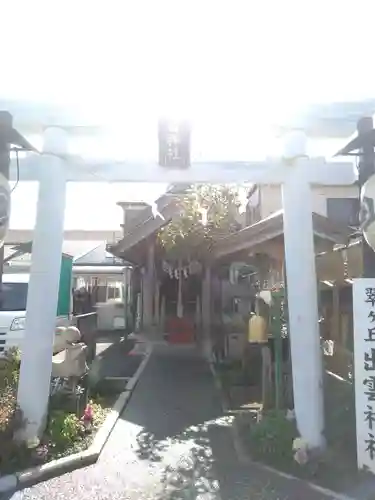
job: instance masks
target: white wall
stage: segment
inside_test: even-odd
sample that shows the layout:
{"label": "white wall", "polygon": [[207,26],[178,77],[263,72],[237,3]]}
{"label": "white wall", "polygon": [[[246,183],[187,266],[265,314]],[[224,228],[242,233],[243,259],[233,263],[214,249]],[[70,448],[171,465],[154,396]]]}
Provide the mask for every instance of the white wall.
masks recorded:
{"label": "white wall", "polygon": [[[359,188],[356,186],[314,186],[312,196],[313,211],[322,215],[327,215],[327,206],[326,202],[327,198],[358,198],[359,194]],[[261,204],[261,215],[263,219],[282,208],[282,203],[281,186],[268,184],[261,186],[260,202]]]}
{"label": "white wall", "polygon": [[327,204],[326,202],[327,198],[359,198],[359,190],[358,186],[316,186],[313,190],[313,211],[322,215],[327,215]]}

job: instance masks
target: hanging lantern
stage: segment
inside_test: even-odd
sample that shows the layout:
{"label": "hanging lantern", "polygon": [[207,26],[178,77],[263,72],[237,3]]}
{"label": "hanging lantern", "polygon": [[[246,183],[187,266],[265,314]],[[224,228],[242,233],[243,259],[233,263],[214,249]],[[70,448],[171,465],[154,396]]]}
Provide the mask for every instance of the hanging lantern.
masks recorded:
{"label": "hanging lantern", "polygon": [[374,210],[375,202],[375,174],[366,181],[361,190],[360,224],[363,234],[369,246],[375,251],[375,208]]}

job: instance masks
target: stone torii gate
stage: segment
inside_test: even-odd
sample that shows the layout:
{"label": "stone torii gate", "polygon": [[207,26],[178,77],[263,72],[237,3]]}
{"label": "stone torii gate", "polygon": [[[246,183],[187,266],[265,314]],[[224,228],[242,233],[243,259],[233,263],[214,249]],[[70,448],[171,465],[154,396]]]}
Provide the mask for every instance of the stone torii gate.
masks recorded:
{"label": "stone torii gate", "polygon": [[[306,158],[306,136],[299,132],[291,134],[286,144],[284,158],[260,162],[195,163],[186,169],[166,169],[155,163],[112,163],[112,177],[114,171],[118,173],[117,180],[140,182],[190,183],[199,182],[223,183],[227,182],[278,183],[282,184],[284,223],[285,257],[288,286],[288,301],[293,378],[294,400],[297,423],[300,434],[312,447],[325,447],[324,436],[322,361],[318,320],[317,288],[311,206],[311,185],[351,185],[357,180],[353,163],[332,162],[328,164],[324,158]],[[78,161],[68,153],[68,131],[57,127],[45,130],[43,154],[38,160],[40,167],[38,171],[40,185],[26,316],[26,327],[22,358],[18,398],[28,424],[25,433],[25,438],[34,438],[40,431],[46,416],[52,361],[53,335],[55,324],[63,233],[66,190],[69,169]],[[93,163],[89,165],[79,161],[80,168],[87,166],[96,167]],[[21,162],[21,169],[28,160]]]}

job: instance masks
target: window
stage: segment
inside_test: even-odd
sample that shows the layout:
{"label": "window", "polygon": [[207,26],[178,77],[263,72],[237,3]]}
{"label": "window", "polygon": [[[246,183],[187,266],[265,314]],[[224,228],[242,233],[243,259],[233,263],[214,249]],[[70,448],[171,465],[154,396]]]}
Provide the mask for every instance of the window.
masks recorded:
{"label": "window", "polygon": [[101,303],[106,302],[107,298],[106,295],[107,291],[107,287],[104,285],[102,284],[97,286],[96,291],[95,301]]}
{"label": "window", "polygon": [[120,286],[116,284],[110,284],[108,285],[107,294],[107,300],[115,299],[119,299],[121,295],[120,292]]}
{"label": "window", "polygon": [[0,311],[26,311],[27,294],[28,288],[28,283],[2,283],[0,286]]}
{"label": "window", "polygon": [[327,215],[330,219],[339,223],[345,224],[351,226],[359,226],[359,210],[360,204],[358,198],[327,198]]}

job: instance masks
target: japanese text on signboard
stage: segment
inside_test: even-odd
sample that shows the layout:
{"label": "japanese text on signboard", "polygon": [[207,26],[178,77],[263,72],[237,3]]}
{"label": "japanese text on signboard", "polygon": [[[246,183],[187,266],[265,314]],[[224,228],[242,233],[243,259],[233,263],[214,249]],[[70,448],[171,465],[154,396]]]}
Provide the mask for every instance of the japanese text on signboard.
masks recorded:
{"label": "japanese text on signboard", "polygon": [[368,321],[367,330],[363,332],[364,339],[368,344],[368,349],[364,353],[364,369],[369,375],[363,380],[363,384],[367,401],[367,405],[364,409],[364,418],[368,431],[368,438],[365,442],[366,446],[366,451],[369,455],[370,459],[374,461],[375,455],[375,373],[375,288],[367,287],[365,290],[365,295],[363,298],[368,307]]}

